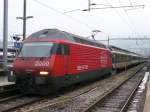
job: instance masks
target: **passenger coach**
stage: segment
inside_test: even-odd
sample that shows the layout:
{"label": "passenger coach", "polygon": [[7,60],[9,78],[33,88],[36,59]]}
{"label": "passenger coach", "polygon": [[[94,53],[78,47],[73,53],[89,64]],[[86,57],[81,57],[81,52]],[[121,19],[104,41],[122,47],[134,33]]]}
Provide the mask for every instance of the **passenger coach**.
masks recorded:
{"label": "passenger coach", "polygon": [[126,69],[130,67],[141,63],[144,62],[144,58],[140,55],[136,53],[128,51],[124,49],[119,48],[114,46],[110,46],[110,48],[112,55],[113,70],[113,71],[117,72],[115,71],[122,69]]}

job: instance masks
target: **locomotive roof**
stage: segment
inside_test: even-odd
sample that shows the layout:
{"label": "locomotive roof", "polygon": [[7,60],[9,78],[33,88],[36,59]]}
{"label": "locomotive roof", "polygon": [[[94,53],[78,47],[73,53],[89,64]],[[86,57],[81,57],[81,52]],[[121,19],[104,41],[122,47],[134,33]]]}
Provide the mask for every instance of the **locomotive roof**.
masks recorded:
{"label": "locomotive roof", "polygon": [[38,31],[30,35],[29,38],[50,38],[63,39],[71,40],[72,39],[67,36],[69,35],[67,35],[63,32],[57,29],[44,29],[39,31]]}
{"label": "locomotive roof", "polygon": [[96,41],[90,40],[80,36],[76,35],[63,31],[56,29],[45,29],[41,30],[30,35],[29,38],[43,38],[58,39],[63,39],[73,41],[79,43],[91,45],[98,47],[106,48],[107,47],[103,44]]}

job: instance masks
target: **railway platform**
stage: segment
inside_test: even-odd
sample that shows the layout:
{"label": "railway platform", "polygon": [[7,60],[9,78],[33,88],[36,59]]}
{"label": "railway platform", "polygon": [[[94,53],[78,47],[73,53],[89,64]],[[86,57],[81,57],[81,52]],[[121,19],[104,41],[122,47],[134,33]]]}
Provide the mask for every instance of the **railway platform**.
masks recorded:
{"label": "railway platform", "polygon": [[144,108],[143,112],[150,112],[150,107],[149,109],[150,105],[150,82],[149,80],[148,87],[146,97]]}
{"label": "railway platform", "polygon": [[14,86],[15,83],[13,82],[8,82],[7,77],[8,76],[2,76],[4,75],[0,76],[0,92],[4,90],[6,88],[11,87],[9,86]]}
{"label": "railway platform", "polygon": [[13,82],[8,82],[7,76],[0,76],[0,88],[2,86],[14,84]]}

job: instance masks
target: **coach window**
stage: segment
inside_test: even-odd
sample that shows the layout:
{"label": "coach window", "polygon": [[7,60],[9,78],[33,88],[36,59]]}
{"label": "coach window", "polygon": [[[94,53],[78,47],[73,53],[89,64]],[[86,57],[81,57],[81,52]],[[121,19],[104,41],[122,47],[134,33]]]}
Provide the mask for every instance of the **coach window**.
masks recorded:
{"label": "coach window", "polygon": [[116,54],[114,52],[112,55],[112,62],[115,63],[116,63]]}

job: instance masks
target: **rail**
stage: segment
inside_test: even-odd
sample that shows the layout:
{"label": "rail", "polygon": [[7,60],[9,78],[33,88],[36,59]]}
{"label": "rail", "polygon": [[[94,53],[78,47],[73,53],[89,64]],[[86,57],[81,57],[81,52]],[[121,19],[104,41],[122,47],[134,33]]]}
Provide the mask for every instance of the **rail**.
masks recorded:
{"label": "rail", "polygon": [[106,111],[110,111],[114,112],[112,111],[122,112],[126,111],[129,104],[133,96],[137,89],[143,78],[143,73],[145,73],[145,70],[142,69],[141,71],[137,73],[133,76],[125,81],[123,82],[125,83],[123,83],[117,87],[111,92],[110,92],[102,97],[103,98],[98,99],[95,103],[91,104],[89,107],[84,110],[84,112],[92,112],[92,111],[97,109],[103,111],[108,112]]}
{"label": "rail", "polygon": [[0,101],[0,108],[1,106],[0,110],[1,112],[5,112],[12,111],[18,108],[20,108],[26,105],[29,105],[35,102],[37,102],[41,100],[43,100],[43,98],[41,97],[28,96],[26,95],[21,94],[14,96],[1,100]]}

